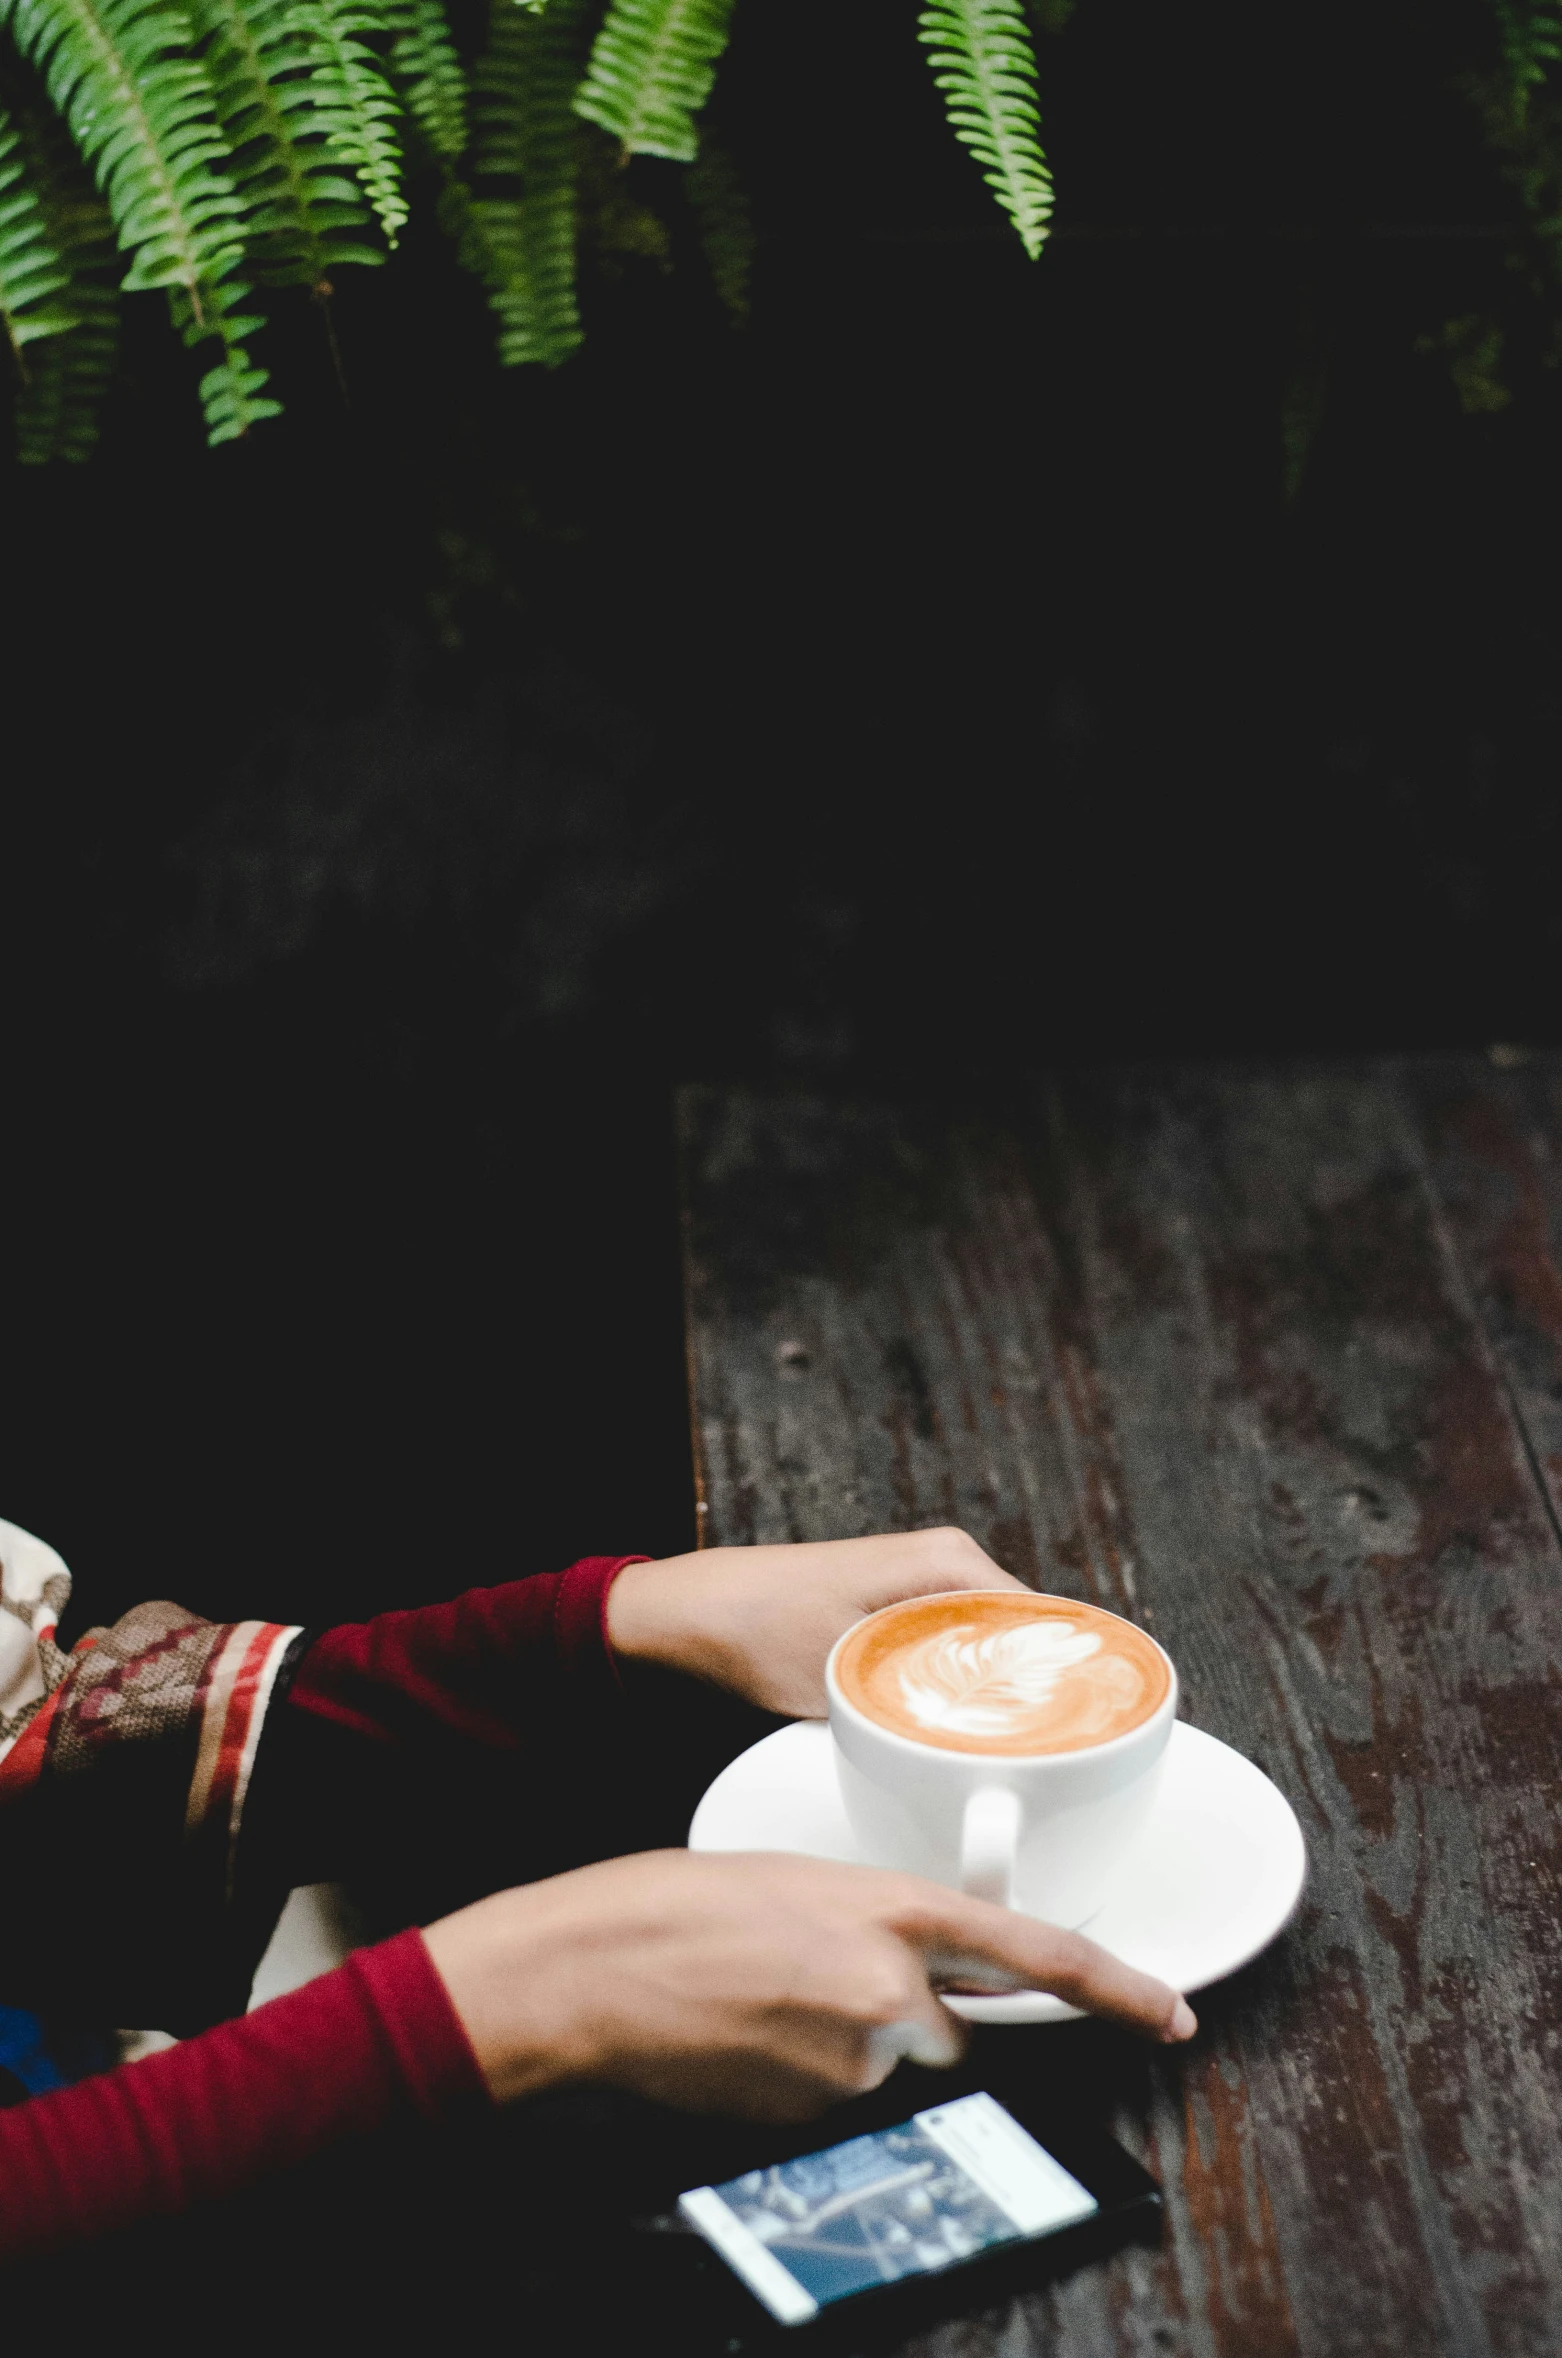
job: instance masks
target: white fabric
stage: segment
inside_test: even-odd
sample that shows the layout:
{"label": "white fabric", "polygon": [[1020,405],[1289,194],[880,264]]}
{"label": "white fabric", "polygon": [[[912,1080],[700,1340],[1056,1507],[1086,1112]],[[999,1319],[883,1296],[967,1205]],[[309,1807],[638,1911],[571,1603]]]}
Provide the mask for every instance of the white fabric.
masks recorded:
{"label": "white fabric", "polygon": [[9,1751],[60,1676],[44,1641],[51,1640],[71,1589],[70,1573],[57,1552],[21,1528],[0,1520],[0,1760]]}

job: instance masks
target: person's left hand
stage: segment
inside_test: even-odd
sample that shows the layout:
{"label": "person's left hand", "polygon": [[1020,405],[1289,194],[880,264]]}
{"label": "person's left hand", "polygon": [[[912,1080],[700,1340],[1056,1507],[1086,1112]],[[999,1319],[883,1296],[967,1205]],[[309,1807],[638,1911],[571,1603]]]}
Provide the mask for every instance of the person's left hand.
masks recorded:
{"label": "person's left hand", "polygon": [[619,1655],[678,1669],[716,1684],[772,1712],[799,1717],[821,1717],[825,1711],[824,1665],[835,1640],[863,1615],[904,1598],[953,1590],[1020,1588],[963,1530],[939,1528],[841,1541],[715,1549],[625,1568],[608,1592],[608,1640]]}

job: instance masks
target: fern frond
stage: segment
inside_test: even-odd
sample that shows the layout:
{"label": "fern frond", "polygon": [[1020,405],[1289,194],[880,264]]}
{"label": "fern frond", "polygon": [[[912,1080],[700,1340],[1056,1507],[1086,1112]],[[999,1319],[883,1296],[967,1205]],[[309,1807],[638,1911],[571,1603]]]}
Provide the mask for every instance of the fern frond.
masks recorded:
{"label": "fern frond", "polygon": [[749,321],[751,272],[757,243],[746,192],[732,157],[723,147],[706,138],[697,159],[686,174],[684,183],[715,289],[734,324],[744,326]]}
{"label": "fern frond", "polygon": [[85,290],[74,288],[80,315],[74,328],[40,344],[30,363],[28,379],[17,394],[15,424],[17,457],[23,465],[43,465],[55,459],[80,464],[90,457],[98,441],[100,407],[118,359],[118,310],[112,288],[100,282]]}
{"label": "fern frond", "polygon": [[672,236],[667,220],[646,201],[643,191],[632,184],[613,141],[575,121],[574,125],[578,163],[578,252],[583,261],[588,256],[602,277],[610,281],[622,278],[626,263],[650,262],[665,274],[672,269]]}
{"label": "fern frond", "polygon": [[717,64],[727,44],[733,0],[612,0],[592,50],[584,80],[574,99],[575,112],[617,137],[625,154],[644,153],[686,162],[695,158],[700,143],[695,118],[709,96]]}
{"label": "fern frond", "polygon": [[1494,319],[1482,314],[1466,314],[1446,321],[1437,335],[1419,337],[1416,348],[1423,354],[1440,353],[1446,358],[1451,383],[1461,411],[1466,415],[1500,412],[1510,406],[1513,396],[1501,375],[1505,343],[1504,331]]}
{"label": "fern frond", "polygon": [[243,437],[252,423],[281,413],[281,403],[260,397],[260,389],[268,382],[267,372],[250,366],[247,351],[233,344],[225,350],[223,361],[201,378],[199,390],[206,422],[208,443],[213,446]]}
{"label": "fern frond", "polygon": [[[131,262],[121,283],[126,292],[165,287],[192,343],[216,335],[224,349],[217,373],[229,379],[221,439],[276,411],[277,404],[257,398],[264,374],[253,369],[237,338],[258,323],[235,316],[249,290],[230,275],[241,258],[240,203],[226,170],[229,150],[216,121],[211,85],[202,67],[188,54],[189,20],[161,0],[0,0],[0,14],[10,24],[20,49],[37,68],[109,204],[119,245]],[[202,387],[210,425],[214,410]]]}
{"label": "fern frond", "polygon": [[58,335],[75,324],[75,314],[61,296],[68,296],[70,279],[65,259],[54,242],[40,197],[30,174],[19,133],[4,108],[0,106],[0,316],[24,382],[28,372],[21,356],[24,346],[39,339]]}
{"label": "fern frond", "polygon": [[86,460],[97,441],[99,408],[118,354],[118,301],[113,284],[115,253],[111,221],[59,119],[43,105],[19,108],[13,126],[48,235],[67,282],[58,300],[75,324],[32,345],[17,396],[15,419],[18,458],[25,464]]}
{"label": "fern frond", "polygon": [[575,257],[572,225],[566,225],[558,208],[540,207],[535,199],[476,198],[463,191],[467,203],[461,238],[462,259],[483,278],[499,327],[497,349],[502,366],[536,363],[553,369],[570,357],[583,340],[573,282]]}
{"label": "fern frond", "polygon": [[168,291],[171,317],[187,346],[198,347],[216,335],[222,343],[222,359],[199,380],[199,391],[210,446],[243,437],[251,425],[282,413],[280,402],[260,395],[269,375],[252,365],[245,341],[266,324],[261,316],[242,312],[235,307],[249,297],[249,287],[230,280],[217,289],[209,289],[207,310],[198,313],[180,288]]}
{"label": "fern frond", "polygon": [[448,159],[460,158],[468,144],[468,97],[466,79],[440,0],[386,0],[381,14],[393,36],[388,62],[390,78],[433,155]]}
{"label": "fern frond", "polygon": [[354,171],[392,248],[409,213],[402,189],[400,147],[392,126],[401,109],[376,55],[358,35],[382,30],[380,18],[346,0],[294,0],[293,20],[306,33],[316,52],[310,75],[319,119],[335,157]]}
{"label": "fern frond", "polygon": [[49,93],[108,200],[121,248],[132,258],[125,288],[182,287],[199,313],[202,282],[216,282],[240,258],[239,203],[226,173],[227,147],[215,120],[210,83],[187,53],[188,21],[161,0],[0,0],[0,14],[10,23],[21,51],[43,72]]}
{"label": "fern frond", "polygon": [[958,139],[976,155],[986,181],[1013,222],[1029,257],[1036,260],[1048,233],[1053,202],[1051,177],[1040,144],[1036,69],[1030,35],[1018,0],[930,0],[919,18],[919,39],[929,50],[935,81],[944,95],[946,112]]}
{"label": "fern frond", "polygon": [[1562,9],[1556,0],[1495,0],[1498,55],[1489,68],[1462,78],[1461,86],[1477,110],[1487,142],[1498,153],[1503,178],[1515,189],[1528,216],[1536,242],[1535,256],[1549,273],[1562,275],[1562,111],[1552,70],[1562,58]]}
{"label": "fern frond", "polygon": [[382,250],[359,234],[369,228],[370,216],[357,182],[346,177],[329,145],[314,72],[320,61],[315,44],[296,20],[294,0],[189,0],[195,32],[204,44],[203,61],[211,81],[217,117],[232,152],[228,168],[240,200],[249,262],[263,284],[322,286],[336,266],[379,264]]}
{"label": "fern frond", "polygon": [[1500,55],[1516,115],[1526,110],[1530,92],[1546,83],[1549,67],[1562,59],[1562,11],[1554,0],[1495,0]]}
{"label": "fern frond", "polygon": [[475,193],[454,185],[447,198],[446,219],[460,237],[463,258],[483,279],[500,326],[499,352],[502,363],[557,366],[580,345],[581,331],[575,287],[578,158],[571,99],[579,77],[582,0],[553,0],[544,13],[515,6],[514,0],[492,0],[489,49],[473,73]]}
{"label": "fern frond", "polygon": [[585,0],[552,0],[544,9],[518,5],[516,0],[490,0],[489,43],[472,74],[474,125],[472,168],[481,180],[514,180],[529,188],[549,185],[566,176],[573,186],[574,130],[570,101],[580,78]]}

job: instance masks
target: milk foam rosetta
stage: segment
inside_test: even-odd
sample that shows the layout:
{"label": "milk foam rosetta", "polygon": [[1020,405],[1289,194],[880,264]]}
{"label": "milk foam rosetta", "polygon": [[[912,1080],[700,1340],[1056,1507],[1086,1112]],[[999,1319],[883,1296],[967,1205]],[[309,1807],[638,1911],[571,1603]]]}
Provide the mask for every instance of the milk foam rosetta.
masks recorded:
{"label": "milk foam rosetta", "polygon": [[1078,1750],[1125,1734],[1151,1716],[1168,1692],[1168,1669],[1156,1646],[1133,1625],[1095,1608],[1065,1600],[992,1592],[905,1602],[869,1618],[847,1637],[835,1664],[842,1693],[860,1712],[896,1733],[947,1749],[1020,1755]]}

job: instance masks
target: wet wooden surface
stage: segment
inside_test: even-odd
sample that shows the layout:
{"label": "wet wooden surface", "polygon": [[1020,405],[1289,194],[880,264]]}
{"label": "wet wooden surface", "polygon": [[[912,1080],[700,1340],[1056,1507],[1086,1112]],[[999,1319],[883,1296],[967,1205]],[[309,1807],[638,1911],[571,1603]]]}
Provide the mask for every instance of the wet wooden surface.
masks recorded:
{"label": "wet wooden surface", "polygon": [[713,1545],[960,1522],[1024,1579],[1140,1617],[1179,1662],[1189,1718],[1260,1762],[1298,1809],[1313,1865],[1300,1917],[1267,1956],[1200,2000],[1203,2034],[1187,2056],[1150,2056],[1100,2028],[997,2034],[1056,2040],[1060,2083],[1101,2105],[1166,2187],[1169,2223],[1161,2251],[1128,2253],[1014,2307],[929,2336],[929,2358],[1398,2354],[1558,2353],[1562,2333],[1562,1057],[1502,1069],[1481,1058],[1345,1067],[1136,1071],[1037,1082],[999,1119],[689,1091],[682,1102],[690,1369],[702,1528]]}

